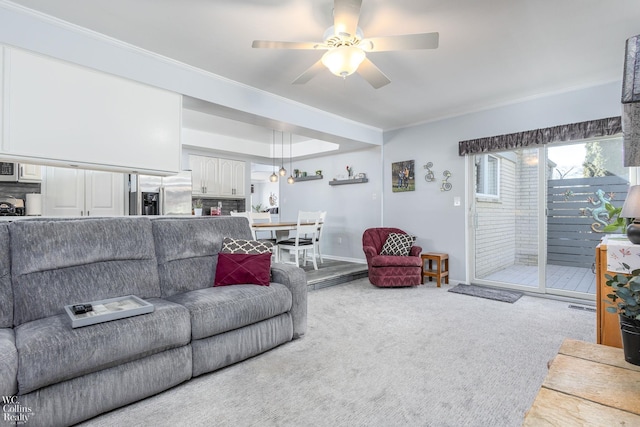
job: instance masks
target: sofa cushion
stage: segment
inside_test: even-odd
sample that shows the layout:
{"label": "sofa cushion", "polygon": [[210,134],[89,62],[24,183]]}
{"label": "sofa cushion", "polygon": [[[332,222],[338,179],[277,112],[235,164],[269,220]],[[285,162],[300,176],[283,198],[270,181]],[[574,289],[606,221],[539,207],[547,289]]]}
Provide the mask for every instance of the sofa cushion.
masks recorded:
{"label": "sofa cushion", "polygon": [[[49,386],[19,397],[20,403],[23,407],[33,408],[34,417],[20,427],[61,426],[71,426],[97,415],[154,395],[190,379],[192,375],[192,353],[190,344],[149,356]],[[131,421],[124,424],[129,426],[151,424],[143,418],[135,418],[139,421]],[[111,425],[108,421],[97,421],[98,424]],[[5,427],[10,425],[0,424]]]}
{"label": "sofa cushion", "polygon": [[252,284],[264,286],[269,286],[270,279],[271,253],[253,254],[231,253],[219,253],[215,277],[214,286],[224,286],[242,284]]}
{"label": "sofa cushion", "polygon": [[[0,301],[2,302],[0,305],[0,328],[9,328],[13,326],[13,295],[10,272],[11,272],[10,263],[10,244],[4,244],[0,249]],[[2,223],[0,226],[0,241],[5,242],[9,242],[8,223]]]}
{"label": "sofa cushion", "polygon": [[246,218],[242,217],[215,217],[181,218],[164,218],[160,217],[152,219],[154,241],[155,243],[161,292],[164,297],[199,289],[208,288],[214,283],[217,260],[217,255],[222,247],[222,243],[225,236],[231,236],[242,239],[251,239],[251,231]]}
{"label": "sofa cushion", "polygon": [[189,313],[183,306],[156,298],[147,300],[155,306],[155,311],[151,313],[73,329],[66,313],[25,323],[15,328],[19,362],[18,382],[20,394],[24,394],[45,386],[111,367],[169,349],[187,345],[190,341],[191,333]]}
{"label": "sofa cushion", "polygon": [[14,325],[62,313],[64,306],[82,301],[90,301],[132,294],[143,298],[158,297],[160,292],[150,219],[143,217],[118,217],[114,218],[90,218],[66,220],[31,220],[17,221],[10,224],[12,281],[14,301]]}
{"label": "sofa cushion", "polygon": [[0,396],[11,396],[16,394],[17,390],[18,353],[15,344],[14,332],[13,329],[5,328],[0,329]]}
{"label": "sofa cushion", "polygon": [[292,294],[285,285],[271,282],[271,286],[242,285],[219,287],[211,287],[175,295],[167,298],[172,301],[185,306],[191,314],[192,339],[197,340],[251,324],[290,311],[292,304]]}
{"label": "sofa cushion", "polygon": [[401,233],[389,233],[385,242],[381,250],[380,255],[384,255],[407,256],[416,238],[410,235]]}

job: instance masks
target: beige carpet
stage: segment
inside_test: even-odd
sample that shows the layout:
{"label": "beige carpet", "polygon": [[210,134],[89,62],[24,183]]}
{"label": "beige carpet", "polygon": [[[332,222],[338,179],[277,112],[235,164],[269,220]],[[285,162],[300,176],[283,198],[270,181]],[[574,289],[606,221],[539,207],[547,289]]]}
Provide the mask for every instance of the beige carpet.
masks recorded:
{"label": "beige carpet", "polygon": [[403,289],[379,289],[362,280],[314,291],[309,294],[309,329],[305,337],[244,362],[190,381],[169,391],[89,421],[86,426],[453,426],[520,426],[525,412],[530,406],[547,371],[547,362],[555,355],[564,337],[595,341],[595,313],[567,308],[569,303],[525,296],[513,304],[446,292],[448,287],[423,286]]}

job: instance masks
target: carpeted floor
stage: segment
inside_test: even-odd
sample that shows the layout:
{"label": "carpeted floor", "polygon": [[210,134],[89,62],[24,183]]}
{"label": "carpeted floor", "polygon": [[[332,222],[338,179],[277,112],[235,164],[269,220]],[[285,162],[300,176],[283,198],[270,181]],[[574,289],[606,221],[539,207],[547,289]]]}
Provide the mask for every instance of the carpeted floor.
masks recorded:
{"label": "carpeted floor", "polygon": [[309,293],[309,328],[305,337],[233,366],[195,379],[161,394],[89,421],[86,426],[359,426],[520,426],[547,372],[547,362],[555,355],[564,337],[595,341],[595,312],[568,309],[568,303],[526,296],[513,304],[456,294],[434,286],[421,286],[414,288],[375,288],[365,278],[348,283],[314,291]]}

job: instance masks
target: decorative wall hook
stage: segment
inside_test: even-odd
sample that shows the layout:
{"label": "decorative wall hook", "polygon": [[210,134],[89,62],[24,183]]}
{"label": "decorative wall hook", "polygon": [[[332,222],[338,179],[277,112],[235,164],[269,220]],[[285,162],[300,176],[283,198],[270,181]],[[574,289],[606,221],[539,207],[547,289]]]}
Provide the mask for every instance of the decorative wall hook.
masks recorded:
{"label": "decorative wall hook", "polygon": [[448,180],[451,176],[451,173],[447,170],[446,169],[443,173],[444,179],[441,186],[441,191],[450,191],[452,188],[452,184],[448,182]]}
{"label": "decorative wall hook", "polygon": [[433,172],[430,168],[434,167],[432,162],[428,162],[427,164],[423,165],[423,168],[427,170],[427,171],[424,178],[425,178],[425,181],[430,182],[435,181],[435,177]]}

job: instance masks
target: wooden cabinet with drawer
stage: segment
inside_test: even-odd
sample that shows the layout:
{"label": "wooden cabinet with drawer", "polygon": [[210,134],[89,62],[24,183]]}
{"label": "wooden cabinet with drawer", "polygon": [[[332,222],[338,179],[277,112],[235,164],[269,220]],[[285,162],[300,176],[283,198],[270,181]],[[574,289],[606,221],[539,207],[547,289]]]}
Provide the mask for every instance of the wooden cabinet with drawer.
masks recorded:
{"label": "wooden cabinet with drawer", "polygon": [[597,343],[615,347],[622,348],[620,327],[618,315],[614,313],[607,312],[606,308],[611,305],[605,301],[610,300],[607,295],[611,293],[611,288],[607,287],[605,274],[615,275],[617,273],[607,272],[607,248],[606,244],[602,243],[596,247],[596,298],[597,318],[596,333]]}

